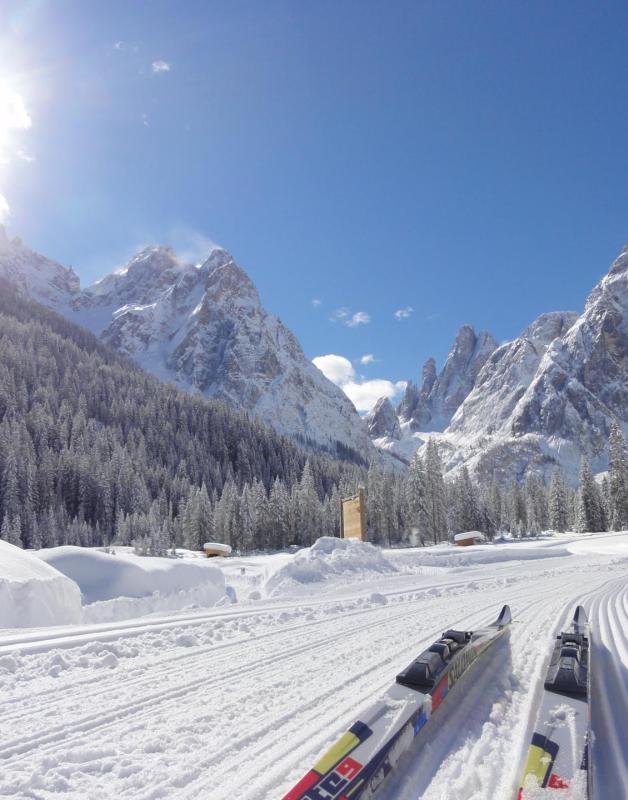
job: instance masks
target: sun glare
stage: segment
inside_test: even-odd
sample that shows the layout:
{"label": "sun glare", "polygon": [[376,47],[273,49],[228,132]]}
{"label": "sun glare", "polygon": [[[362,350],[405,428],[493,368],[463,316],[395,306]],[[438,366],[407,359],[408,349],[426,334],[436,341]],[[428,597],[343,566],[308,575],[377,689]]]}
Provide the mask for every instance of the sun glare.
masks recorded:
{"label": "sun glare", "polygon": [[10,141],[11,131],[29,129],[32,125],[32,121],[23,98],[10,84],[7,80],[0,78],[0,159],[6,160],[9,156],[5,151]]}
{"label": "sun glare", "polygon": [[[31,159],[13,138],[16,132],[27,130],[32,126],[32,121],[23,98],[11,85],[9,81],[0,77],[0,180],[7,164],[16,157],[26,160]],[[9,204],[2,192],[2,186],[0,182],[0,224],[9,216]]]}

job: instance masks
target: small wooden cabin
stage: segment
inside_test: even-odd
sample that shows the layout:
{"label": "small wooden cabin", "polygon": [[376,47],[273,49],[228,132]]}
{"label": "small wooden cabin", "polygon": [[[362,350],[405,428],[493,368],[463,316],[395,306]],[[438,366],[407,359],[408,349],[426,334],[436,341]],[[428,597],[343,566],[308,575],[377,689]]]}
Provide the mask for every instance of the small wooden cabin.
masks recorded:
{"label": "small wooden cabin", "polygon": [[457,546],[470,546],[480,544],[484,542],[485,538],[483,533],[478,531],[472,531],[468,532],[463,532],[459,533],[454,536],[454,544]]}
{"label": "small wooden cabin", "polygon": [[232,550],[231,546],[222,543],[208,542],[203,545],[203,548],[206,558],[217,557],[226,557],[230,555]]}

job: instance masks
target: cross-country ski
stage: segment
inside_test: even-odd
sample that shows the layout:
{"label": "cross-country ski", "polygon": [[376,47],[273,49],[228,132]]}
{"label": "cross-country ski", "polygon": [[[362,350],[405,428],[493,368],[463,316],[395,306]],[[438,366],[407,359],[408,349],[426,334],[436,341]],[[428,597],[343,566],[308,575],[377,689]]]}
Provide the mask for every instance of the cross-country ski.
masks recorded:
{"label": "cross-country ski", "polygon": [[496,620],[487,626],[474,631],[448,630],[434,643],[416,658],[403,670],[381,700],[365,711],[361,717],[315,765],[282,800],[334,800],[340,798],[369,800],[374,797],[403,754],[417,737],[429,737],[429,722],[450,692],[467,674],[471,667],[497,641],[506,633],[511,622],[511,611],[505,604]]}
{"label": "cross-country ski", "polygon": [[537,718],[522,778],[519,800],[537,797],[539,787],[558,790],[572,788],[582,797],[588,796],[589,772],[593,767],[589,754],[590,646],[590,629],[586,613],[582,606],[578,606],[574,614],[570,629],[559,634],[554,643]]}
{"label": "cross-country ski", "polygon": [[627,3],[487,3],[414,1],[0,0],[0,800],[628,800],[628,156]]}

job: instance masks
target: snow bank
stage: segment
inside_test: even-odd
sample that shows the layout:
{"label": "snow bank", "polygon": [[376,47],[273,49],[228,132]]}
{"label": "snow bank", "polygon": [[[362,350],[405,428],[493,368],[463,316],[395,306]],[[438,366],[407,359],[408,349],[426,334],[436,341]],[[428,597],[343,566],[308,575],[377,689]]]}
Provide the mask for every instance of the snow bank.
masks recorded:
{"label": "snow bank", "polygon": [[36,558],[32,552],[23,550],[0,539],[0,628],[31,627],[79,623],[81,619],[81,599],[79,587],[72,581],[51,566]]}
{"label": "snow bank", "polygon": [[65,546],[38,551],[37,557],[73,580],[80,588],[84,601],[83,622],[102,622],[120,620],[161,611],[177,610],[194,605],[206,607],[213,605],[225,595],[225,580],[222,572],[201,559],[195,561],[163,558],[139,557],[129,553],[112,554],[80,547]]}
{"label": "snow bank", "polygon": [[355,540],[326,537],[320,537],[313,546],[297,552],[293,560],[285,564],[269,577],[264,586],[267,594],[275,596],[279,594],[289,593],[290,589],[298,585],[322,582],[338,576],[351,577],[388,573],[395,573],[398,569],[385,558],[380,548],[368,543]]}
{"label": "snow bank", "polygon": [[563,557],[571,555],[569,549],[563,544],[557,546],[553,543],[549,546],[542,544],[531,545],[527,543],[511,543],[488,545],[476,545],[465,549],[447,544],[424,548],[401,549],[386,551],[386,556],[397,566],[410,571],[416,567],[431,567],[452,569],[463,568],[478,565],[545,559],[555,557]]}

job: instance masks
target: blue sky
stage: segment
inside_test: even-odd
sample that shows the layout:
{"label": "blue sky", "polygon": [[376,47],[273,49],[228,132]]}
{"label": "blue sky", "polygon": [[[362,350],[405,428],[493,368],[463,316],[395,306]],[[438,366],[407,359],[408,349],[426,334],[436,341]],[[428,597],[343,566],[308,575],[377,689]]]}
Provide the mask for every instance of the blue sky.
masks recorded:
{"label": "blue sky", "polygon": [[628,78],[626,54],[628,7],[621,3],[535,2],[257,2],[5,0],[0,6],[0,137],[0,210],[10,231],[56,260],[73,265],[86,285],[119,265],[138,247],[151,241],[171,244],[197,258],[212,240],[228,248],[258,284],[264,304],[294,330],[310,358],[333,353],[351,361],[335,363],[345,382],[415,380],[427,355],[443,362],[458,327],[465,322],[510,339],[543,310],[581,308],[588,292],[628,238]]}

